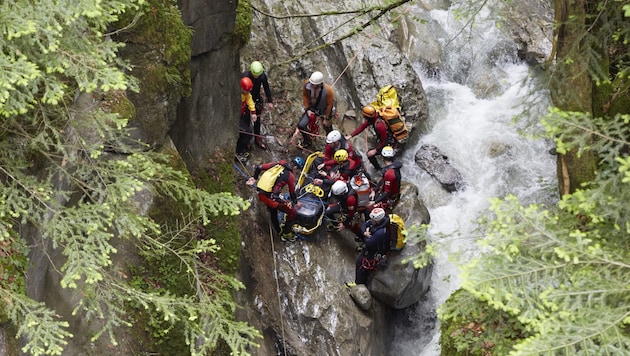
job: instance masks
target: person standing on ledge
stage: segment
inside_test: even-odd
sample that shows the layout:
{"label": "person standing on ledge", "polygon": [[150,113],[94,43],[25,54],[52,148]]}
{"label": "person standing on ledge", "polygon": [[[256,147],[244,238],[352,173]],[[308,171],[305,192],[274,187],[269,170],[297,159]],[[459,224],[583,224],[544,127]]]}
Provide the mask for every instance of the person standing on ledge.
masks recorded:
{"label": "person standing on ledge", "polygon": [[361,236],[357,238],[357,242],[363,242],[364,246],[357,258],[355,265],[355,278],[354,282],[346,282],[347,287],[352,288],[359,284],[366,284],[369,274],[381,266],[385,266],[387,262],[387,256],[390,251],[390,219],[384,210],[380,208],[374,208],[369,215],[370,219],[363,224]]}
{"label": "person standing on ledge", "polygon": [[351,134],[346,136],[345,139],[349,140],[359,134],[371,125],[376,136],[377,141],[377,145],[367,151],[367,156],[374,169],[381,173],[382,168],[377,159],[377,155],[382,155],[382,150],[386,145],[393,146],[396,144],[395,138],[391,133],[387,125],[379,115],[377,110],[372,106],[369,105],[362,108],[362,115],[365,120],[361,125],[354,130]]}
{"label": "person standing on ledge", "polygon": [[298,133],[302,132],[303,139],[301,147],[308,148],[312,143],[311,135],[317,135],[319,131],[317,124],[317,119],[321,118],[326,133],[332,132],[332,119],[335,115],[334,104],[334,93],[332,87],[324,82],[324,76],[322,72],[317,71],[312,73],[309,79],[304,82],[303,89],[303,100],[304,112],[299,121],[298,126],[290,141],[292,145]]}
{"label": "person standing on ledge", "polygon": [[251,141],[252,127],[252,122],[257,122],[257,117],[254,102],[250,93],[252,89],[253,85],[252,81],[246,77],[240,78],[241,96],[241,106],[239,122],[239,134],[236,146],[236,159],[242,163],[246,163],[250,155],[247,151]]}
{"label": "person standing on ledge", "polygon": [[[255,104],[258,120],[253,123],[253,131],[256,145],[262,149],[266,149],[266,146],[262,138],[260,128],[262,115],[264,111],[265,107],[269,110],[273,110],[273,103],[272,94],[266,73],[265,72],[262,63],[258,61],[253,61],[250,66],[249,70],[242,73],[241,77],[247,77],[252,81],[253,85],[251,92],[251,94]],[[261,94],[261,85],[265,93],[266,105]]]}

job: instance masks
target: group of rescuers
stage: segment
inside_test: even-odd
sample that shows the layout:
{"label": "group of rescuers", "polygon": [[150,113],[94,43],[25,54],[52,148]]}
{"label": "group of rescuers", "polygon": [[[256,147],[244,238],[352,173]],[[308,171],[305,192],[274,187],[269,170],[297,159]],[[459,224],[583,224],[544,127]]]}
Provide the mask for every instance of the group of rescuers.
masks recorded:
{"label": "group of rescuers", "polygon": [[[369,272],[387,264],[386,256],[390,253],[390,215],[400,198],[402,163],[395,159],[397,144],[387,125],[379,116],[378,110],[369,105],[362,108],[363,122],[349,135],[343,136],[340,131],[333,129],[334,107],[334,93],[332,87],[324,82],[324,75],[316,70],[303,85],[303,101],[304,111],[298,122],[297,128],[290,141],[293,145],[298,133],[302,134],[302,149],[312,148],[313,143],[312,136],[318,136],[319,119],[326,132],[326,143],[323,156],[312,164],[310,172],[307,176],[311,183],[322,188],[328,199],[325,215],[328,231],[350,229],[353,233],[361,251],[356,261],[355,282],[346,282],[348,287],[366,283]],[[253,176],[248,179],[247,185],[258,187],[258,199],[268,207],[272,225],[283,241],[295,241],[297,237],[292,228],[296,215],[301,206],[296,193],[297,176],[304,167],[305,161],[302,157],[297,156],[291,159],[270,162],[254,166]],[[273,101],[268,79],[262,64],[258,61],[253,61],[248,71],[243,72],[240,81],[242,102],[236,153],[236,160],[245,165],[249,156],[248,152],[252,139],[260,149],[266,149],[260,131],[260,119],[265,108],[273,109]],[[361,154],[354,149],[349,140],[370,126],[374,129],[377,145],[367,151],[368,160],[381,177],[377,184],[372,180],[364,166]],[[357,191],[352,188],[351,179],[369,178],[369,192],[360,198]],[[279,172],[271,176],[272,182],[257,182],[262,173],[272,169]],[[285,213],[284,225],[279,223],[278,211]],[[288,199],[282,193],[284,186],[288,187]],[[378,155],[382,156],[383,166],[377,160]],[[260,189],[261,184],[267,185],[269,189]],[[265,93],[265,98],[261,94],[261,86]]]}

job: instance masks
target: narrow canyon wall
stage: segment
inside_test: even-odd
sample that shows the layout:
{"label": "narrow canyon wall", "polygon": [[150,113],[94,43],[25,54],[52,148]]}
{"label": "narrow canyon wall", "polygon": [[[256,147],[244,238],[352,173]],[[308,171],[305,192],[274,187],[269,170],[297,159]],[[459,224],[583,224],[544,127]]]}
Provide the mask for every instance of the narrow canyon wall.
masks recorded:
{"label": "narrow canyon wall", "polygon": [[233,150],[238,133],[237,123],[240,100],[238,80],[240,76],[239,55],[239,43],[234,34],[237,0],[183,0],[179,3],[184,23],[194,29],[191,48],[191,66],[192,94],[181,102],[176,121],[171,130],[170,134],[180,153],[189,164],[205,162],[210,157],[214,156],[215,151],[220,148]]}

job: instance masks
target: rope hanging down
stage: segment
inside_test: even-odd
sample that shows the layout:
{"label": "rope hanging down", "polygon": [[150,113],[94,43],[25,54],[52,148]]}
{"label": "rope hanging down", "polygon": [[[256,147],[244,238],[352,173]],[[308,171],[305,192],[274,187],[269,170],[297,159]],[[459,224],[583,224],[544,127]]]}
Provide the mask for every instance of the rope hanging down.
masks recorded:
{"label": "rope hanging down", "polygon": [[276,257],[273,238],[273,230],[270,224],[269,231],[270,241],[272,252],[274,267],[274,276],[276,284],[276,288],[278,300],[278,305],[280,317],[281,328],[281,332],[283,344],[284,355],[287,356],[286,340],[284,326],[284,320],[282,310],[282,304],[280,294],[280,289],[278,279]]}

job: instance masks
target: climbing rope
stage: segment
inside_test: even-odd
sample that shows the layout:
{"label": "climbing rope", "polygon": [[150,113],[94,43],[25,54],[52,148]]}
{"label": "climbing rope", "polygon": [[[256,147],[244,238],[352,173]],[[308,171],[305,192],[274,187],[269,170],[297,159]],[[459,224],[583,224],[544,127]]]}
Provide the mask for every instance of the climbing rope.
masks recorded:
{"label": "climbing rope", "polygon": [[[234,162],[234,166],[241,175],[243,175],[246,180],[248,180],[251,176],[248,171],[244,164],[239,160],[237,160],[239,164],[242,167],[240,167],[235,163]],[[236,155],[235,156],[236,158]]]}
{"label": "climbing rope", "polygon": [[249,135],[253,137],[267,138],[271,138],[270,137],[275,139],[276,138],[272,135],[268,134],[255,134],[252,132],[248,132],[241,130],[239,130],[240,135],[241,134],[244,134]]}
{"label": "climbing rope", "polygon": [[[234,165],[234,166],[239,173],[243,176],[245,180],[248,180],[250,176],[243,171],[235,162]],[[240,164],[240,161],[239,162]]]}
{"label": "climbing rope", "polygon": [[274,267],[274,276],[276,284],[276,288],[278,300],[278,304],[280,317],[281,328],[281,332],[283,343],[284,356],[288,355],[287,354],[286,342],[284,326],[284,320],[282,310],[282,305],[280,295],[280,289],[278,279],[276,257],[273,239],[273,231],[271,225],[269,227],[269,233],[272,252]]}

